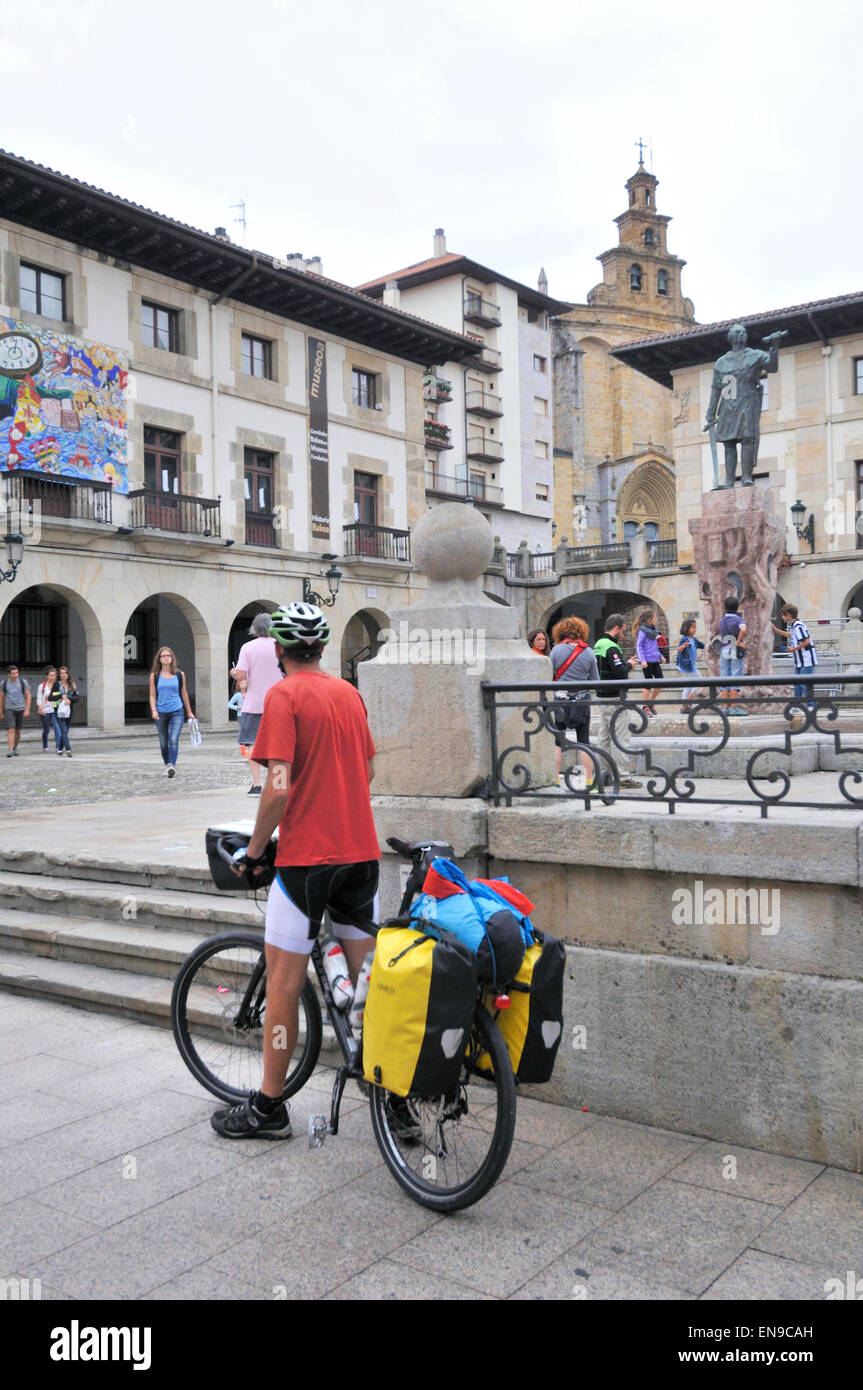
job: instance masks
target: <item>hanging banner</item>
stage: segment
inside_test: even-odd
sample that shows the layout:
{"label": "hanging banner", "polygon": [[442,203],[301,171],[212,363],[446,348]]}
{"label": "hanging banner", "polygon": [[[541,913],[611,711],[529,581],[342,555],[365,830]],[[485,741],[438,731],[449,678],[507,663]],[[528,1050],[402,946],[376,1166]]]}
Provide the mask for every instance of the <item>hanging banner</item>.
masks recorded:
{"label": "hanging banner", "polygon": [[326,342],[310,336],[308,342],[309,398],[309,448],[311,495],[311,538],[330,540],[328,421],[326,379]]}

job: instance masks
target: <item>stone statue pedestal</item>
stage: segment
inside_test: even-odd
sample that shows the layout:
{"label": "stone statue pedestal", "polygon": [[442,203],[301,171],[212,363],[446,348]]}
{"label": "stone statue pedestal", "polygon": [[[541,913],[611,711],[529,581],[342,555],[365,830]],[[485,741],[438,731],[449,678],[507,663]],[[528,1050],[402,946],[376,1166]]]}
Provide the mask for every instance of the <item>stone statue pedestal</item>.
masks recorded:
{"label": "stone statue pedestal", "polygon": [[[688,521],[693,543],[703,617],[702,639],[708,642],[717,633],[726,598],[736,595],[747,630],[744,671],[745,675],[771,674],[773,645],[772,616],[775,600],[778,565],[783,549],[784,527],[776,510],[772,491],[755,487],[738,487],[706,493],[702,500],[702,517]],[[710,676],[719,676],[719,656],[707,647],[707,665]]]}
{"label": "stone statue pedestal", "polygon": [[[477,792],[491,772],[489,717],[482,704],[481,682],[522,683],[552,680],[551,661],[530,651],[520,631],[516,610],[485,597],[480,578],[493,556],[494,538],[486,520],[468,503],[444,503],[425,513],[413,532],[413,556],[430,583],[420,601],[392,611],[390,635],[375,658],[359,664],[359,682],[377,749],[374,794],[410,797],[468,797]],[[548,785],[554,781],[554,744],[551,735],[535,738],[525,758],[533,785]],[[518,709],[508,719],[498,715],[498,750],[522,742],[525,725]]]}

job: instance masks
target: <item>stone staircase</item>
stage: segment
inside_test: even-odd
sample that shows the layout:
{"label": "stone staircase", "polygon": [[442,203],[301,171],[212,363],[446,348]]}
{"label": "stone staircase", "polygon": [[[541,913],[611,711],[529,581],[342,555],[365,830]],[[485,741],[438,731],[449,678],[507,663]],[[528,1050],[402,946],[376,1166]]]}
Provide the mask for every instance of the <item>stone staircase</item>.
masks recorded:
{"label": "stone staircase", "polygon": [[182,960],[203,938],[237,927],[259,931],[263,943],[263,913],[250,897],[219,894],[199,872],[172,865],[153,866],[143,873],[140,864],[126,867],[114,860],[109,867],[93,856],[60,857],[44,852],[0,851],[0,988],[169,1026],[169,1008],[173,979]]}

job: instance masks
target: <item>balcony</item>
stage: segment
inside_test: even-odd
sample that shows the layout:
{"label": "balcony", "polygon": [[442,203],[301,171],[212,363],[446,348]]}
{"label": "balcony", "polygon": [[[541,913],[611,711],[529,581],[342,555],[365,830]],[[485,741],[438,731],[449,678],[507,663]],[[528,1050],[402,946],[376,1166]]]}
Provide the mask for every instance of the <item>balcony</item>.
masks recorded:
{"label": "balcony", "polygon": [[675,538],[648,542],[648,568],[668,567],[677,565],[677,542]]}
{"label": "balcony", "polygon": [[481,436],[468,437],[466,449],[467,457],[474,460],[495,463],[501,462],[503,458],[503,450],[502,445],[499,441]]}
{"label": "balcony", "polygon": [[492,506],[503,507],[503,488],[485,483],[484,478],[474,477],[470,479],[452,477],[433,471],[426,473],[426,491],[439,496],[450,498],[469,498],[476,501],[480,501]]}
{"label": "balcony", "polygon": [[343,527],[344,543],[344,554],[346,558],[359,557],[398,562],[410,563],[410,531],[400,530],[361,523],[353,523]]}
{"label": "balcony", "polygon": [[500,315],[500,306],[492,303],[475,294],[467,294],[464,303],[464,319],[469,322],[490,327],[499,326],[502,321]]}
{"label": "balcony", "polygon": [[478,391],[467,392],[465,405],[468,412],[488,418],[499,417],[503,415],[502,398],[492,392]]}
{"label": "balcony", "polygon": [[129,492],[130,512],[130,525],[136,529],[149,528],[186,535],[199,536],[207,538],[220,536],[220,499],[210,499],[144,488]]}
{"label": "balcony", "polygon": [[449,380],[437,377],[433,374],[428,374],[424,377],[423,386],[423,395],[425,400],[432,402],[447,402],[452,400],[452,384]]}
{"label": "balcony", "polygon": [[495,349],[483,344],[480,353],[467,359],[465,365],[471,369],[476,369],[488,373],[494,373],[502,370],[502,362],[501,353]]}
{"label": "balcony", "polygon": [[452,449],[451,432],[449,427],[433,419],[424,419],[425,447],[439,451]]}
{"label": "balcony", "polygon": [[275,514],[256,513],[247,511],[245,515],[245,544],[274,548],[278,545],[274,522]]}
{"label": "balcony", "polygon": [[11,508],[17,506],[19,513],[26,511],[32,515],[37,505],[43,522],[55,519],[71,519],[107,524],[112,524],[112,485],[107,482],[69,478],[38,472],[16,469],[6,475],[6,505]]}
{"label": "balcony", "polygon": [[627,569],[631,567],[630,548],[628,542],[582,547],[567,546],[564,564],[564,572],[569,573],[592,569],[601,570]]}

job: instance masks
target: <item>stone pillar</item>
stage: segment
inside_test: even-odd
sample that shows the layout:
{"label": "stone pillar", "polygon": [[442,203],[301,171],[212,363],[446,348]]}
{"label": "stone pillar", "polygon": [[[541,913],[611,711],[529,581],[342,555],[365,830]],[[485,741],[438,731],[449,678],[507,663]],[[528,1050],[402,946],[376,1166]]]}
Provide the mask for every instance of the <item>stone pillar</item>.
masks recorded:
{"label": "stone pillar", "polygon": [[860,609],[853,607],[848,610],[848,622],[841,632],[839,645],[840,649],[840,656],[843,669],[857,672],[863,670],[863,623]]}
{"label": "stone pillar", "polygon": [[[430,583],[418,602],[393,610],[391,635],[376,657],[360,664],[358,675],[378,753],[373,788],[375,796],[432,797],[469,797],[491,773],[489,717],[483,707],[481,682],[524,683],[551,679],[549,660],[531,652],[519,630],[518,616],[512,608],[493,602],[482,593],[480,578],[493,556],[494,538],[486,520],[468,503],[445,503],[425,513],[413,532],[413,558]],[[506,765],[509,775],[520,760],[529,768],[532,785],[549,785],[554,779],[554,745],[551,733],[539,732],[522,758],[513,755]],[[522,744],[526,725],[520,710],[498,715],[498,750]]]}
{"label": "stone pillar", "polygon": [[772,614],[775,601],[777,569],[783,546],[784,525],[776,513],[772,491],[754,487],[710,491],[702,497],[702,516],[688,522],[692,534],[707,653],[708,673],[714,677],[719,675],[719,659],[708,644],[717,631],[727,597],[737,595],[740,601],[739,610],[747,626],[745,675],[771,674],[773,645]]}

